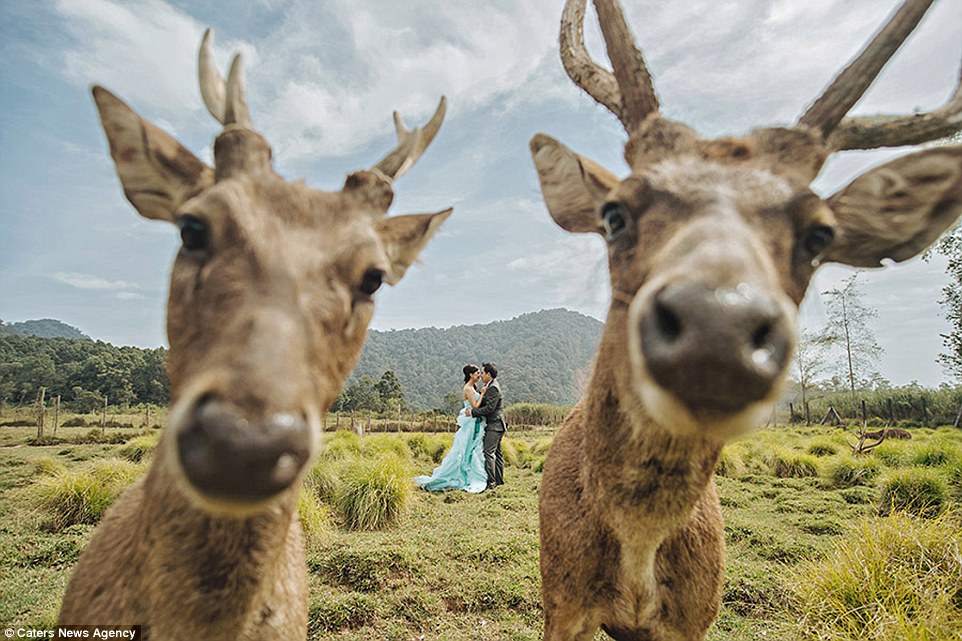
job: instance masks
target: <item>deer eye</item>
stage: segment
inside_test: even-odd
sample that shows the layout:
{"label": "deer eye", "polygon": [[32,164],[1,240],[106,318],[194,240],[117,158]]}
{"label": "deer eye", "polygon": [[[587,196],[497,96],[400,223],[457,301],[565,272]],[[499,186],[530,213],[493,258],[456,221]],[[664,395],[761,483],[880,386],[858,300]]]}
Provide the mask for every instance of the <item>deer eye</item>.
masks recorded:
{"label": "deer eye", "polygon": [[359,285],[358,290],[363,296],[370,297],[380,288],[383,282],[384,272],[379,269],[370,269],[365,272]]}
{"label": "deer eye", "polygon": [[825,226],[816,226],[806,231],[801,241],[802,247],[807,257],[813,259],[819,256],[830,246],[834,239],[835,235],[833,228]]}
{"label": "deer eye", "polygon": [[627,227],[627,222],[625,214],[622,207],[616,203],[607,203],[602,210],[601,215],[605,229],[608,242],[614,241],[624,232]]}
{"label": "deer eye", "polygon": [[209,248],[209,234],[207,224],[198,217],[190,215],[185,215],[178,218],[183,249],[189,251],[202,251]]}

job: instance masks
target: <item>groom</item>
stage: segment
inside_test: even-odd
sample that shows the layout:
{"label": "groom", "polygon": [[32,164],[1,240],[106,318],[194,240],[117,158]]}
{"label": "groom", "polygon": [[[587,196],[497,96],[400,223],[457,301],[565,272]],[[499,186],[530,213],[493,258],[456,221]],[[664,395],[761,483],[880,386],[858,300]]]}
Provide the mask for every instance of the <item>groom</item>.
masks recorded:
{"label": "groom", "polygon": [[504,464],[501,448],[501,441],[506,428],[503,416],[503,398],[497,378],[498,371],[494,363],[483,363],[481,377],[486,389],[480,407],[471,410],[471,417],[487,419],[483,443],[483,452],[487,477],[486,491],[504,484],[503,475]]}

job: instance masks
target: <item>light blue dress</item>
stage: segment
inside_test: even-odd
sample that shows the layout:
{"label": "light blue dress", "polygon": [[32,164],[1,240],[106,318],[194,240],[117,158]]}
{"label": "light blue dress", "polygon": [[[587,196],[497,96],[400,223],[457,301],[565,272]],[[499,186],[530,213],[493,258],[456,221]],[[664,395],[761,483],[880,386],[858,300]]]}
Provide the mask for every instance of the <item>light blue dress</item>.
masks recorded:
{"label": "light blue dress", "polygon": [[[414,478],[415,484],[429,491],[439,491],[459,489],[471,493],[479,493],[485,490],[487,483],[487,475],[484,467],[483,442],[486,420],[471,417],[469,413],[471,406],[465,399],[464,406],[457,418],[459,428],[455,434],[452,447],[430,476],[418,476]],[[476,392],[475,400],[481,395]]]}

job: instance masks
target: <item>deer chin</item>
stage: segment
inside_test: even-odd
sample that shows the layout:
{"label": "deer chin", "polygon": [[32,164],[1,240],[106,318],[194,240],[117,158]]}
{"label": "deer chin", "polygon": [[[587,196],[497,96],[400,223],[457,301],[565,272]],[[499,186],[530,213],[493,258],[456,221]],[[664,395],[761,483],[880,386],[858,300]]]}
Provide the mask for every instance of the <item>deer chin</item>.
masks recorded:
{"label": "deer chin", "polygon": [[756,429],[770,414],[776,393],[771,400],[765,399],[737,408],[691,407],[682,402],[673,394],[645,376],[636,376],[635,391],[644,405],[651,419],[668,432],[681,436],[710,437],[724,442]]}

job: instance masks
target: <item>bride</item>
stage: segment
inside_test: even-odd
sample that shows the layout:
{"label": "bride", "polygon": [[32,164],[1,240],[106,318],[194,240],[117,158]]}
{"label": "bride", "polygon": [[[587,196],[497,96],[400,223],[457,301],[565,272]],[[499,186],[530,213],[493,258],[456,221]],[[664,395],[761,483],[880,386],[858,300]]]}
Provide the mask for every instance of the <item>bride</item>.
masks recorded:
{"label": "bride", "polygon": [[485,490],[487,483],[487,475],[484,468],[483,443],[485,428],[485,419],[471,417],[469,412],[480,405],[484,390],[477,392],[476,386],[481,376],[479,368],[473,365],[466,365],[463,369],[465,383],[463,389],[464,407],[457,416],[458,429],[451,449],[430,476],[418,476],[414,478],[415,484],[429,491],[460,489],[470,493],[479,493]]}

